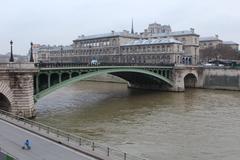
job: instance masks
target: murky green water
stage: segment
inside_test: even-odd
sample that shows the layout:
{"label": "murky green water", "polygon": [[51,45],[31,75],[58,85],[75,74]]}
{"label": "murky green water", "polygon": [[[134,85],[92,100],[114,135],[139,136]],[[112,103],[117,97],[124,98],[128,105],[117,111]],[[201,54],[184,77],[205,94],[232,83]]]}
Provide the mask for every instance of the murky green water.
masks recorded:
{"label": "murky green water", "polygon": [[87,137],[98,142],[104,143],[136,155],[156,160],[238,160],[240,156],[240,92],[232,91],[210,90],[188,90],[184,93],[164,92],[156,92],[133,90],[129,90],[124,84],[89,82],[82,82],[57,91],[38,102],[38,115],[37,120],[49,125],[83,136]]}

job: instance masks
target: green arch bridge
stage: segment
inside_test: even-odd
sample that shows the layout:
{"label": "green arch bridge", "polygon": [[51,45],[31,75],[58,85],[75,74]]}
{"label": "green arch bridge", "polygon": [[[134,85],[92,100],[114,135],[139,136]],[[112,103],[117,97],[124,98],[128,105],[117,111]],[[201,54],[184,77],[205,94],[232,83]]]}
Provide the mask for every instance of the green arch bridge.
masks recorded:
{"label": "green arch bridge", "polygon": [[37,73],[34,77],[34,97],[35,101],[56,90],[63,87],[91,77],[104,74],[110,74],[121,78],[127,81],[129,87],[137,88],[150,89],[158,89],[167,90],[174,86],[173,77],[173,66],[84,66],[86,67],[80,66],[66,65],[64,66],[48,66],[40,67]]}

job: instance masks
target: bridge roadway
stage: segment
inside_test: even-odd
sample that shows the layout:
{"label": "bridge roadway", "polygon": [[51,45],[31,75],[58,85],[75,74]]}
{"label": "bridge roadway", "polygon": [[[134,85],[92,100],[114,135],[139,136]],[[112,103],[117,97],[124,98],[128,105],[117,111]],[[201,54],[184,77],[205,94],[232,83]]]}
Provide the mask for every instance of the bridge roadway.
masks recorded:
{"label": "bridge roadway", "polygon": [[[8,123],[4,121],[0,120],[0,147],[16,157],[20,160],[94,160],[94,159],[69,148],[66,147],[51,141],[39,136],[27,131],[23,129]],[[30,150],[24,150],[21,148],[23,144],[26,139],[30,139],[32,142],[32,149]]]}

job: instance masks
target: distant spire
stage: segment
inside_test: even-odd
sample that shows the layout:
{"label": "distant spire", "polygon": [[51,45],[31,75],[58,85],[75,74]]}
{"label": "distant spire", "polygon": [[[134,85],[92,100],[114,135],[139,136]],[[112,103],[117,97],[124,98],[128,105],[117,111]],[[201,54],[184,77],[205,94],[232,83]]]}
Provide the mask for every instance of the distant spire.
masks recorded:
{"label": "distant spire", "polygon": [[132,18],[132,23],[131,34],[134,34],[134,29],[133,24],[133,20]]}

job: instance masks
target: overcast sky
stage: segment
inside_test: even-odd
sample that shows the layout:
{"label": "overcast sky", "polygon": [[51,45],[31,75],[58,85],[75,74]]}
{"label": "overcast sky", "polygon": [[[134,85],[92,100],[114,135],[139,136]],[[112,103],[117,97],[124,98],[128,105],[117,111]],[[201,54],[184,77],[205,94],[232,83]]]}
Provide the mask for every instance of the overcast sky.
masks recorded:
{"label": "overcast sky", "polygon": [[67,45],[71,44],[73,39],[82,34],[86,35],[110,32],[111,30],[120,31],[125,29],[130,30],[131,26],[131,20],[133,17],[135,32],[141,32],[151,23],[156,22],[162,24],[170,24],[173,31],[184,30],[188,30],[192,27],[195,28],[195,32],[203,36],[210,36],[218,34],[222,40],[231,40],[240,43],[240,0],[0,0],[0,53],[3,54],[9,52],[9,41],[13,39],[14,45],[14,54],[26,54],[30,46],[30,42],[41,44],[60,45]]}

